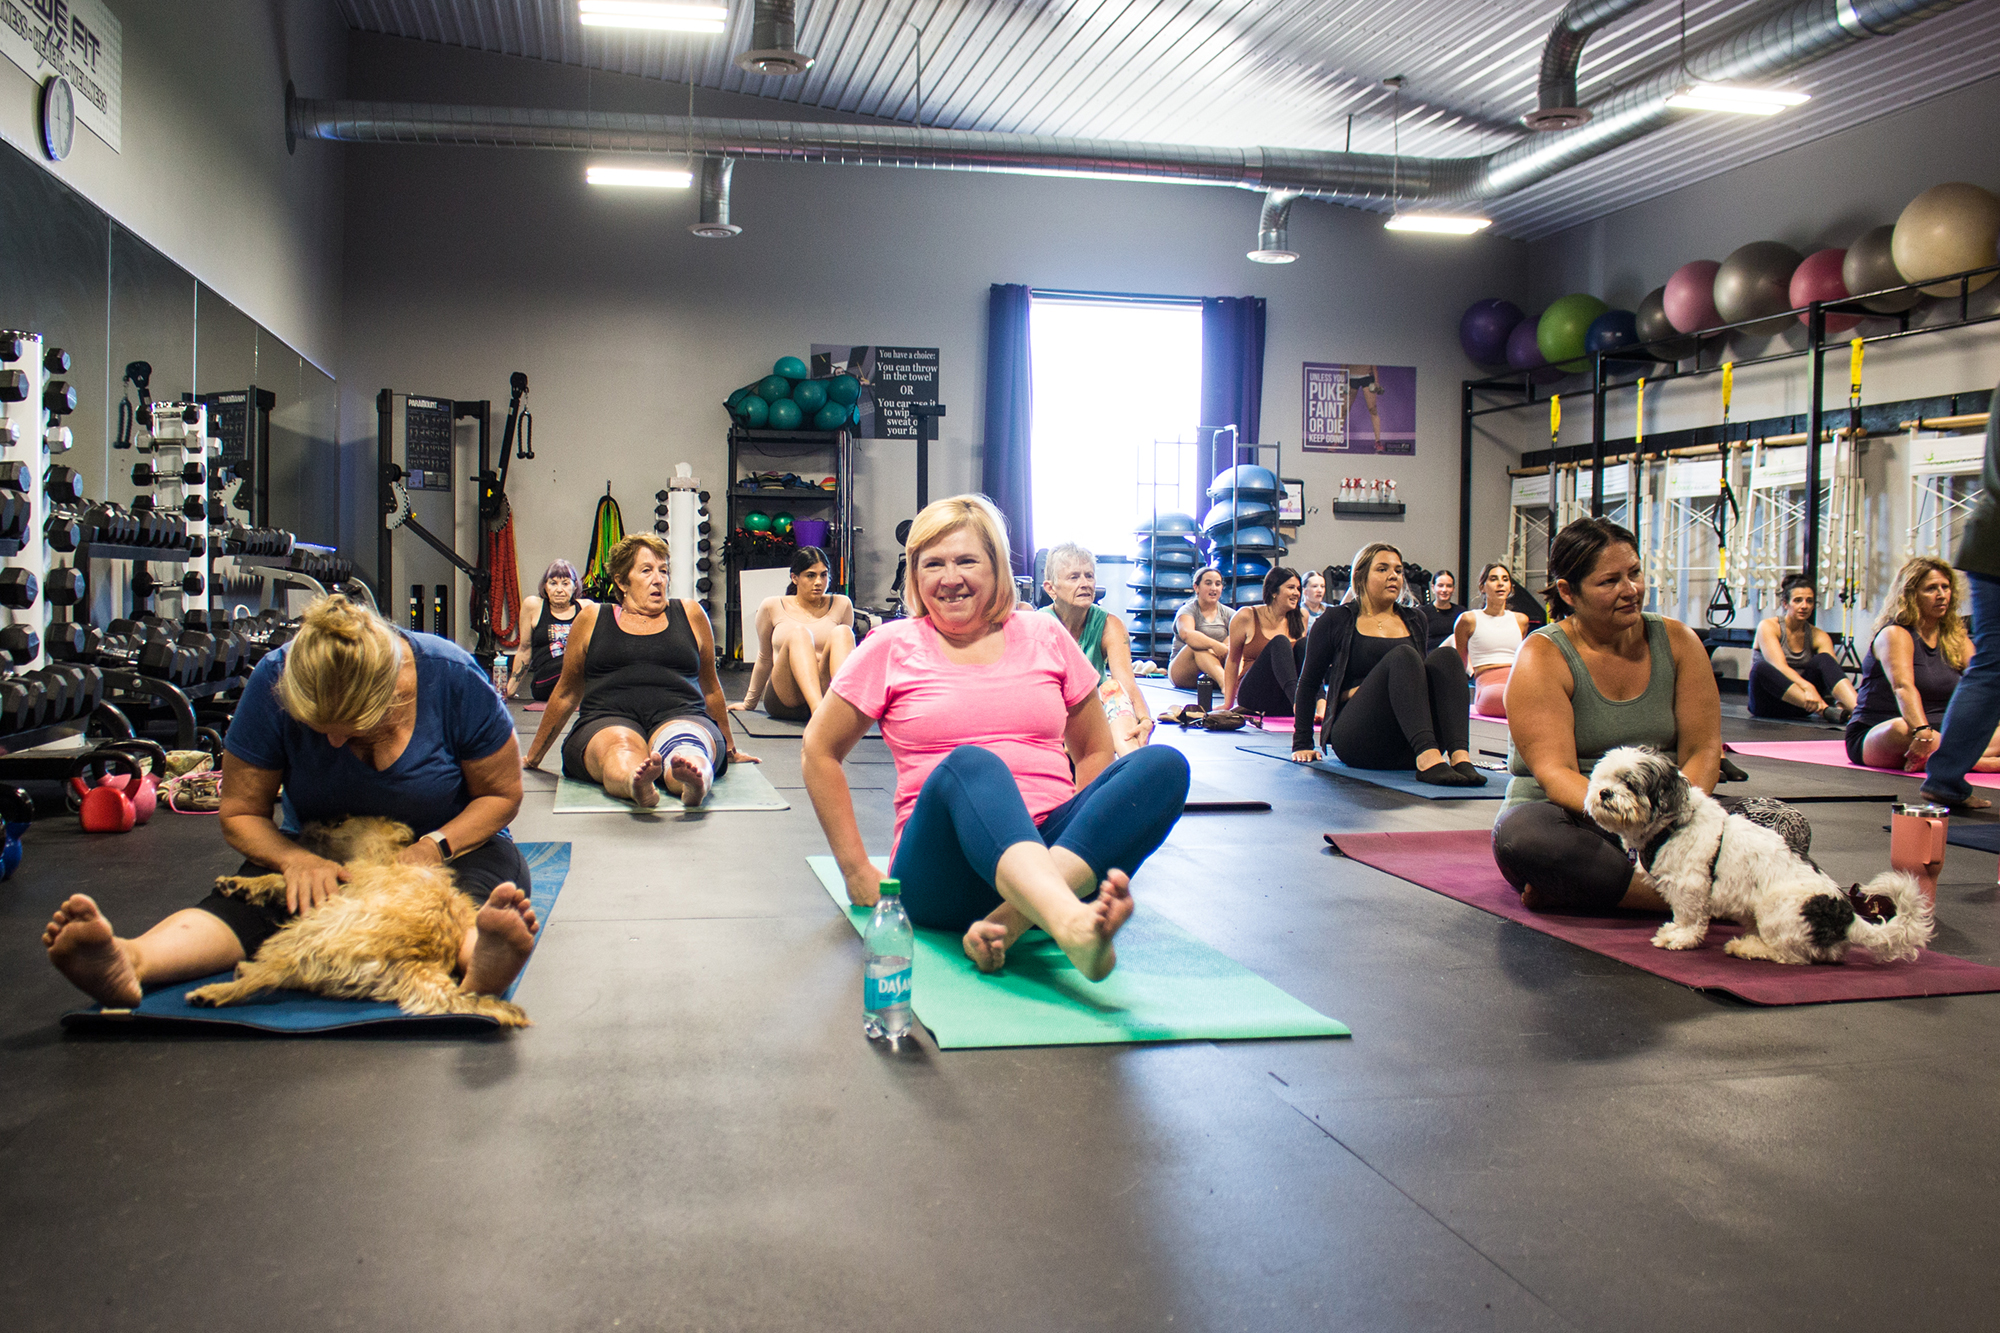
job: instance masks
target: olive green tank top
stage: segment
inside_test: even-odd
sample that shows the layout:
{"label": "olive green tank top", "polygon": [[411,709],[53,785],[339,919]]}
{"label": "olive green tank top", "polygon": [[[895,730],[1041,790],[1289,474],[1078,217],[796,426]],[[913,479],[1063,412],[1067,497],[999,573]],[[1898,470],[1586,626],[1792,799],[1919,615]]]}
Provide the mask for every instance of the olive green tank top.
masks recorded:
{"label": "olive green tank top", "polygon": [[[1108,663],[1102,641],[1108,614],[1102,606],[1092,606],[1086,614],[1082,631],[1076,642],[1090,664],[1097,670],[1100,684],[1108,676]],[[1044,608],[1047,613],[1061,620],[1058,608],[1052,605]]]}
{"label": "olive green tank top", "polygon": [[[1644,693],[1623,703],[1604,698],[1567,634],[1554,623],[1535,630],[1533,637],[1546,637],[1556,644],[1568,663],[1575,684],[1572,699],[1579,770],[1586,776],[1609,749],[1627,745],[1648,746],[1671,755],[1677,752],[1676,673],[1666,622],[1658,614],[1643,615],[1650,660],[1650,676]],[[1549,799],[1510,739],[1509,770],[1512,776],[1501,811],[1530,802]]]}

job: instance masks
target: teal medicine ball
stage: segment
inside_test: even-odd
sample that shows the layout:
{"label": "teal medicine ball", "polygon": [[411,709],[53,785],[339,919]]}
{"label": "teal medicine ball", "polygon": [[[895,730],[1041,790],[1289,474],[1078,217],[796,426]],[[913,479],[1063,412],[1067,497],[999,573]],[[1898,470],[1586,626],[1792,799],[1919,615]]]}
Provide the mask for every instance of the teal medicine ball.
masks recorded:
{"label": "teal medicine ball", "polygon": [[845,406],[837,403],[827,403],[819,408],[813,418],[813,429],[825,431],[837,430],[846,423],[849,409]]}
{"label": "teal medicine ball", "polygon": [[773,366],[774,375],[796,380],[802,380],[808,377],[809,371],[804,361],[794,356],[786,356],[778,359]]}
{"label": "teal medicine ball", "polygon": [[764,427],[768,422],[769,404],[761,395],[748,394],[737,404],[736,413],[745,426],[755,429]]}
{"label": "teal medicine ball", "polygon": [[860,387],[858,380],[854,376],[843,374],[834,377],[826,383],[827,396],[830,402],[852,406],[858,402]]}
{"label": "teal medicine ball", "polygon": [[808,416],[815,413],[828,402],[824,381],[803,380],[792,386],[791,399],[798,404],[802,413]]}
{"label": "teal medicine ball", "polygon": [[787,397],[771,402],[768,412],[768,423],[771,428],[777,430],[793,430],[799,427],[803,418],[799,404]]}
{"label": "teal medicine ball", "polygon": [[774,375],[765,378],[757,385],[756,392],[768,402],[775,402],[789,397],[791,392],[791,382],[780,376]]}

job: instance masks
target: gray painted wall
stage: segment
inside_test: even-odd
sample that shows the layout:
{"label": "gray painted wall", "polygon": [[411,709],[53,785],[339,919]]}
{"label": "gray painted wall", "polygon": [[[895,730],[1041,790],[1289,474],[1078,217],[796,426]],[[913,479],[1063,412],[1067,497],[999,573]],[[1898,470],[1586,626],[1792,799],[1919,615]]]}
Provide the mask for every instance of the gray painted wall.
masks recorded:
{"label": "gray painted wall", "polygon": [[0,58],[0,135],[323,369],[331,371],[338,342],[341,226],[339,149],[310,143],[288,157],[283,138],[283,92],[288,77],[323,96],[340,88],[345,51],[344,27],[333,4],[320,0],[115,0],[123,41],[122,151],[116,152],[79,125],[73,152],[63,163],[49,163],[39,149],[37,85],[13,63]]}
{"label": "gray painted wall", "polygon": [[[1246,191],[1015,176],[740,162],[735,171],[734,217],[746,231],[726,243],[691,238],[692,195],[640,196],[585,188],[580,154],[358,145],[348,150],[341,412],[351,488],[363,483],[374,456],[374,392],[382,387],[504,402],[509,371],[530,374],[538,456],[513,489],[522,576],[529,583],[555,555],[582,561],[593,503],[610,481],[630,529],[650,526],[653,493],[683,459],[711,486],[724,466],[722,394],[815,342],[930,344],[942,348],[943,442],[933,450],[933,495],[976,487],[982,422],[987,294],[990,283],[1190,295],[1262,295],[1270,299],[1263,436],[1298,441],[1302,360],[1417,365],[1420,443],[1414,459],[1286,455],[1286,473],[1306,478],[1310,503],[1324,510],[1342,475],[1394,477],[1411,510],[1399,524],[1309,518],[1291,559],[1303,567],[1346,562],[1361,543],[1386,534],[1425,566],[1456,561],[1459,382],[1468,371],[1455,339],[1460,311],[1481,295],[1525,295],[1524,247],[1492,238],[1457,242],[1385,234],[1379,216],[1303,203],[1293,211],[1294,266],[1249,264],[1259,197]],[[685,110],[686,89],[353,33],[348,75],[353,96],[666,111]],[[908,444],[870,443],[858,451],[862,601],[877,599],[893,571],[892,526],[913,510],[913,468]],[[439,581],[445,564],[406,535],[397,537],[398,584]],[[770,116],[772,105],[700,92],[698,112]],[[350,498],[347,543],[366,558],[374,515]],[[1483,504],[1479,550],[1504,534],[1495,504]],[[1491,450],[1480,485],[1502,495],[1501,452]],[[1117,392],[1117,349],[1106,349],[1106,392]],[[446,523],[440,498],[418,516]]]}

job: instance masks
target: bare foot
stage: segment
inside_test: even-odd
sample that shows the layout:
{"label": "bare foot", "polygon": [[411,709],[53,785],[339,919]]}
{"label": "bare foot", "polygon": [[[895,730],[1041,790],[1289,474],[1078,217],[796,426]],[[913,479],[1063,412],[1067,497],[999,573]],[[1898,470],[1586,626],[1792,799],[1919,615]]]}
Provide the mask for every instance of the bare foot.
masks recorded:
{"label": "bare foot", "polygon": [[700,806],[707,796],[713,772],[708,764],[684,747],[676,750],[667,771],[671,785],[676,788],[684,807],[691,809]]}
{"label": "bare foot", "polygon": [[1075,919],[1076,925],[1057,937],[1057,942],[1071,962],[1091,981],[1101,981],[1114,970],[1117,961],[1111,940],[1135,910],[1127,874],[1114,869],[1104,878],[1095,901],[1081,904],[1084,914]]}
{"label": "bare foot", "polygon": [[140,1002],[143,993],[130,957],[93,900],[79,893],[66,900],[53,916],[41,937],[52,963],[77,987],[107,1007],[132,1007]]}
{"label": "bare foot", "polygon": [[504,993],[524,966],[534,946],[537,929],[536,915],[527,897],[511,882],[496,887],[476,916],[476,931],[470,960],[461,989],[470,993],[496,995]]}
{"label": "bare foot", "polygon": [[664,770],[664,760],[658,753],[649,753],[646,759],[632,775],[629,791],[623,794],[636,805],[649,809],[657,806],[661,795],[656,784]]}
{"label": "bare foot", "polygon": [[997,922],[982,920],[973,923],[963,938],[963,947],[966,954],[984,974],[999,971],[1005,964],[1008,941],[1006,927]]}

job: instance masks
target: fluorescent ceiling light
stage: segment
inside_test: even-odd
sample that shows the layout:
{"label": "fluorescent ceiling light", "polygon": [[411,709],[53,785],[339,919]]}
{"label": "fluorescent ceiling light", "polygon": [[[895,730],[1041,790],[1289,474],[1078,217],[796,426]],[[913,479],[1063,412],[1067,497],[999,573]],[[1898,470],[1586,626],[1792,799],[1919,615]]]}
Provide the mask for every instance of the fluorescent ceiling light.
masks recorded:
{"label": "fluorescent ceiling light", "polygon": [[1455,215],[1416,213],[1399,213],[1387,220],[1384,225],[1387,230],[1453,235],[1468,235],[1476,233],[1491,225],[1491,220],[1483,217]]}
{"label": "fluorescent ceiling light", "polygon": [[579,0],[579,20],[585,26],[614,27],[715,34],[723,33],[727,10],[718,5],[687,3],[672,3],[665,0]]}
{"label": "fluorescent ceiling light", "polygon": [[1771,115],[1809,101],[1809,95],[1793,91],[1698,82],[1683,87],[1665,101],[1672,108],[1756,115]]}
{"label": "fluorescent ceiling light", "polygon": [[665,189],[683,189],[691,187],[692,171],[685,169],[666,169],[608,166],[588,166],[586,173],[587,183],[594,185],[643,187]]}

